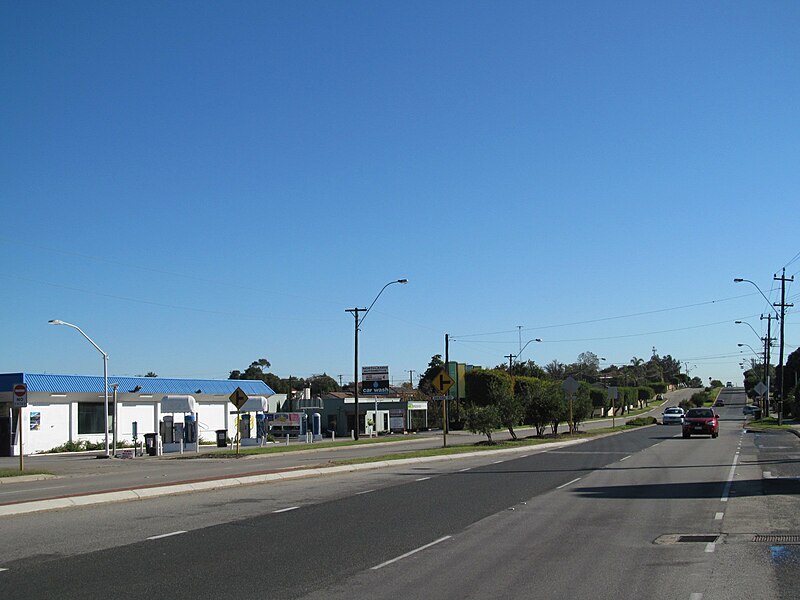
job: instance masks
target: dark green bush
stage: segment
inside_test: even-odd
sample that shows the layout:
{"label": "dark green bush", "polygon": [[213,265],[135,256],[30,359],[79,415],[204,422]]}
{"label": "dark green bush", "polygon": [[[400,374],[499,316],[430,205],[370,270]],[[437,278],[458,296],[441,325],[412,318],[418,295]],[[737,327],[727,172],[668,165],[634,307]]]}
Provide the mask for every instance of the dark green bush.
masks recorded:
{"label": "dark green bush", "polygon": [[634,426],[643,426],[648,425],[657,424],[657,418],[650,416],[646,417],[637,417],[630,420],[625,425]]}

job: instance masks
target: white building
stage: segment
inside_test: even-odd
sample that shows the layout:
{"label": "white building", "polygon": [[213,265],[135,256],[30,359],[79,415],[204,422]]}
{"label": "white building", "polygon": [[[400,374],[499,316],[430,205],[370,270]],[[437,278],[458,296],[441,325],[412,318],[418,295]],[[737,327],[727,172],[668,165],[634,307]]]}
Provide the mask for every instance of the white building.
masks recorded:
{"label": "white building", "polygon": [[[96,443],[105,441],[103,376],[94,376],[13,373],[0,375],[0,456],[19,455],[19,441],[17,434],[21,414],[23,454],[43,452],[70,442],[86,441]],[[173,417],[175,423],[183,422],[184,414],[163,414],[161,408],[162,397],[174,395],[190,395],[195,399],[200,440],[215,442],[217,430],[226,430],[230,439],[236,435],[236,415],[231,413],[236,410],[228,397],[239,387],[249,396],[270,396],[275,393],[262,381],[240,380],[179,379],[155,377],[109,377],[109,432],[113,431],[114,412],[112,386],[117,383],[117,441],[133,441],[135,428],[137,440],[142,440],[145,433],[159,433],[164,416]],[[25,382],[27,389],[27,408],[11,410],[14,385]]]}

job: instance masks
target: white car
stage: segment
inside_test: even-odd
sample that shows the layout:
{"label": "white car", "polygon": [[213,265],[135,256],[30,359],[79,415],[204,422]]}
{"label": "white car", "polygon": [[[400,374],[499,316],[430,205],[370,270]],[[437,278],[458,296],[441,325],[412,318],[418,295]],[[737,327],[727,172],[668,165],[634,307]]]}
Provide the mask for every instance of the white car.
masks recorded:
{"label": "white car", "polygon": [[662,421],[663,425],[676,424],[680,425],[683,424],[685,414],[683,409],[678,407],[670,407],[665,410],[662,414]]}

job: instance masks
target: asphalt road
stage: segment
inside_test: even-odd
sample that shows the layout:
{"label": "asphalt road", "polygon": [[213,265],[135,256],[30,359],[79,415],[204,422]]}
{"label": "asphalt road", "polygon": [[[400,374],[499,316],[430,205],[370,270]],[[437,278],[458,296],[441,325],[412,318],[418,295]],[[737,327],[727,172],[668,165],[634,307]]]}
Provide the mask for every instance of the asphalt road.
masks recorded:
{"label": "asphalt road", "polygon": [[[10,485],[0,485],[0,505],[52,498],[67,497],[106,491],[175,484],[182,482],[223,478],[318,466],[333,460],[342,460],[439,447],[443,444],[441,434],[429,434],[408,436],[402,441],[393,441],[388,443],[317,449],[312,445],[305,451],[266,455],[251,455],[238,458],[203,458],[181,459],[172,454],[162,457],[143,457],[132,460],[98,460],[94,454],[74,455],[36,455],[25,458],[25,468],[52,471],[59,478],[43,481],[15,482]],[[461,431],[448,434],[448,444],[473,443],[486,437]],[[585,422],[581,427],[582,431],[611,426],[612,419]],[[668,404],[676,404],[696,390],[681,390],[668,395]],[[18,468],[19,457],[0,458],[0,468]],[[494,434],[495,439],[508,439],[507,431]],[[531,430],[519,429],[519,435],[531,435]],[[652,410],[653,415],[660,415],[663,406]],[[624,420],[618,417],[615,424],[621,424]]]}
{"label": "asphalt road", "polygon": [[649,427],[580,444],[506,458],[487,456],[156,499],[148,501],[47,512],[1,519],[0,529],[0,595],[11,598],[79,597],[260,598],[478,598],[638,598],[704,600],[712,598],[797,598],[796,557],[790,544],[753,541],[755,535],[798,533],[795,471],[800,445],[792,434],[749,434],[742,427],[741,404],[732,390],[723,409],[721,437],[681,439],[679,427]]}

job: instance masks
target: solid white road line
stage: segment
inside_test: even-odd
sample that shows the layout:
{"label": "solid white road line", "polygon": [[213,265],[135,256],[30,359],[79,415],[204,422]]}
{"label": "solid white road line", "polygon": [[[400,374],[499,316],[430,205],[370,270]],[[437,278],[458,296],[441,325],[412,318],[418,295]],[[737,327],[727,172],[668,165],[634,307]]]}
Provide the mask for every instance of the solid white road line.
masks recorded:
{"label": "solid white road line", "polygon": [[406,558],[421,551],[431,547],[449,539],[453,536],[448,535],[438,539],[430,543],[425,545],[385,562],[375,566],[370,569],[372,570],[377,570]]}
{"label": "solid white road line", "polygon": [[362,495],[374,492],[375,490],[373,489],[369,489],[371,490],[366,490],[358,492],[354,495]]}
{"label": "solid white road line", "polygon": [[145,539],[149,540],[155,540],[173,536],[183,534],[187,532],[185,531],[177,531],[169,533],[160,535],[152,536]]}
{"label": "solid white road line", "polygon": [[10,569],[4,568],[0,568],[0,572],[7,571]]}
{"label": "solid white road line", "polygon": [[579,477],[557,487],[556,489],[561,489],[566,487],[580,480],[581,478]]}
{"label": "solid white road line", "polygon": [[417,482],[423,481],[431,479],[431,477],[423,477],[415,480]]}
{"label": "solid white road line", "polygon": [[727,480],[721,499],[722,502],[727,502],[729,497],[732,484],[738,459],[738,455],[733,457],[734,459]]}
{"label": "solid white road line", "polygon": [[620,459],[620,463],[622,461],[628,460],[627,459],[631,458],[632,455],[627,455],[629,456],[625,456],[625,457]]}
{"label": "solid white road line", "polygon": [[295,507],[291,507],[275,510],[274,509],[273,514],[275,514],[287,512],[295,510],[301,508],[298,506],[293,506]]}
{"label": "solid white road line", "polygon": [[459,472],[465,472],[471,470],[471,467],[466,467],[468,468],[463,468],[458,471]]}

